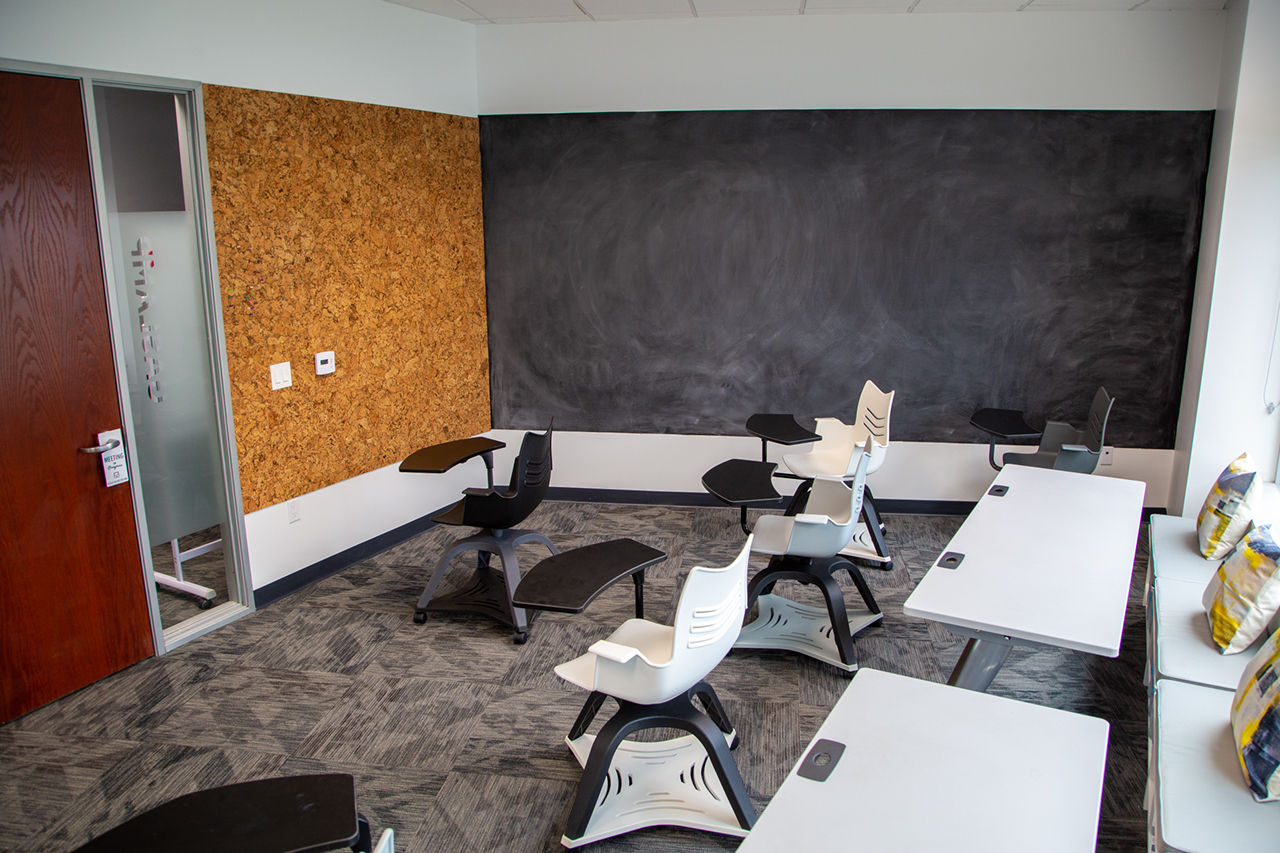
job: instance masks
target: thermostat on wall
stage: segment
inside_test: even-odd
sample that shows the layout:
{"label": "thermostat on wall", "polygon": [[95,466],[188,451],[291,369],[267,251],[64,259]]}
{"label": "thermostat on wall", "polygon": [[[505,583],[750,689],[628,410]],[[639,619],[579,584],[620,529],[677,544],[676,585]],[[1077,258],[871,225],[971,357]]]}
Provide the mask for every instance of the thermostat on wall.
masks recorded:
{"label": "thermostat on wall", "polygon": [[323,375],[335,373],[335,360],[333,351],[315,353],[315,371],[316,375]]}

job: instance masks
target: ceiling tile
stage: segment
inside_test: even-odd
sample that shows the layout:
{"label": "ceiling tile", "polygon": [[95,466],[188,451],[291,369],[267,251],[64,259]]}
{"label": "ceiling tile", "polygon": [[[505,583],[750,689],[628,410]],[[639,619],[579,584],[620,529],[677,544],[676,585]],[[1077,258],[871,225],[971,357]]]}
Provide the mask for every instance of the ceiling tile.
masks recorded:
{"label": "ceiling tile", "polygon": [[577,0],[584,10],[596,20],[632,20],[662,18],[688,18],[694,16],[688,0]]}
{"label": "ceiling tile", "polygon": [[921,0],[912,10],[917,13],[928,12],[945,12],[954,13],[977,12],[1008,12],[1017,11],[1029,1],[1027,0]]}
{"label": "ceiling tile", "polygon": [[804,8],[804,14],[824,14],[854,12],[908,12],[915,0],[808,0]]}
{"label": "ceiling tile", "polygon": [[485,17],[496,22],[540,22],[585,21],[589,19],[572,0],[468,0],[468,5]]}
{"label": "ceiling tile", "polygon": [[1149,0],[1138,7],[1136,11],[1169,11],[1192,10],[1221,10],[1225,8],[1225,0]]}
{"label": "ceiling tile", "polygon": [[1030,4],[1023,11],[1128,11],[1143,0],[1032,0]]}
{"label": "ceiling tile", "polygon": [[692,0],[699,16],[753,15],[760,14],[799,14],[802,0]]}
{"label": "ceiling tile", "polygon": [[387,2],[449,18],[472,22],[479,22],[484,20],[483,16],[472,9],[455,0],[385,0]]}

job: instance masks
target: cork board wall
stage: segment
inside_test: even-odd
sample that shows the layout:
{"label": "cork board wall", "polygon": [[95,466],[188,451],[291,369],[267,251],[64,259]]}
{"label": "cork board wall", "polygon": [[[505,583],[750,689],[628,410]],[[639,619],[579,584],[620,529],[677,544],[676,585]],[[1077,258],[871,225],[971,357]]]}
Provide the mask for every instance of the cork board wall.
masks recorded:
{"label": "cork board wall", "polygon": [[[490,428],[490,414],[478,119],[340,101],[205,85],[204,104],[217,249],[236,436],[245,512],[251,512],[389,464],[430,443],[472,435]],[[293,387],[272,391],[269,365],[291,362]],[[314,353],[333,349],[337,373],[316,377]]]}

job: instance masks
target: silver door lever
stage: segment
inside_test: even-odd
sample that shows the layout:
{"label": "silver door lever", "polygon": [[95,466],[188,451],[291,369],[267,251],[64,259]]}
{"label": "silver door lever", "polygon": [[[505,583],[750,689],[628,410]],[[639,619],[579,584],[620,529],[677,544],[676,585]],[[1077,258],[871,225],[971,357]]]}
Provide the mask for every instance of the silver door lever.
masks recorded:
{"label": "silver door lever", "polygon": [[120,441],[116,439],[110,439],[107,443],[99,446],[85,447],[77,448],[81,452],[95,454],[101,454],[120,446]]}

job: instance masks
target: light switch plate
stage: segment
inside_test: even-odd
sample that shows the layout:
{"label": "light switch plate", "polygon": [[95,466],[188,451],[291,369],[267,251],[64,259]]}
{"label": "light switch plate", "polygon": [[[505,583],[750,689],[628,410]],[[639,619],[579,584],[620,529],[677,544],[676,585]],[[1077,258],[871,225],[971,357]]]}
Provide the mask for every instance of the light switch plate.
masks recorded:
{"label": "light switch plate", "polygon": [[331,374],[335,372],[336,367],[334,355],[333,351],[315,353],[315,372],[317,376]]}
{"label": "light switch plate", "polygon": [[272,390],[278,390],[292,386],[291,369],[290,361],[276,364],[272,364],[270,367]]}

